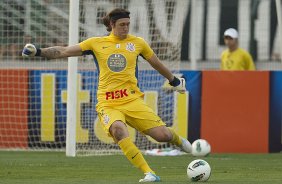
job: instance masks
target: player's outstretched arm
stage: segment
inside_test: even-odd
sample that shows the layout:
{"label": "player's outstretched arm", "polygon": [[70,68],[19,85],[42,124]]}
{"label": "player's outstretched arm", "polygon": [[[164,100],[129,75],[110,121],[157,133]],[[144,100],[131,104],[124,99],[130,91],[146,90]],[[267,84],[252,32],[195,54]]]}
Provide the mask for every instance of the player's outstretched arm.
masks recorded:
{"label": "player's outstretched arm", "polygon": [[39,56],[44,57],[48,59],[55,59],[69,57],[76,56],[80,56],[82,55],[82,51],[79,45],[78,44],[73,46],[61,47],[63,46],[57,46],[45,48],[37,48],[32,44],[26,44],[22,52],[22,56],[26,57],[35,56]]}
{"label": "player's outstretched arm", "polygon": [[185,93],[186,89],[186,83],[184,78],[179,78],[173,75],[169,69],[161,63],[158,57],[154,54],[148,61],[152,67],[158,71],[158,72],[169,80],[169,84],[177,91],[180,93]]}

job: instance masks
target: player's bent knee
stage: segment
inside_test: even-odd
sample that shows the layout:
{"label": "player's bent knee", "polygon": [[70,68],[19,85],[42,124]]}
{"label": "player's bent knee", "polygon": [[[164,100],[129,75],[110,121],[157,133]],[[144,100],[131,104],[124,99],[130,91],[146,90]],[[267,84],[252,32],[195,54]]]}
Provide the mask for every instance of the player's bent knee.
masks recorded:
{"label": "player's bent knee", "polygon": [[158,141],[161,142],[167,142],[171,141],[172,138],[172,134],[168,131],[162,132],[162,135],[160,136]]}
{"label": "player's bent knee", "polygon": [[111,135],[115,138],[115,140],[119,141],[129,136],[129,133],[128,133],[126,125],[122,122],[121,121],[117,121],[115,122],[111,125],[110,130]]}
{"label": "player's bent knee", "polygon": [[155,128],[149,131],[148,134],[149,135],[157,141],[160,142],[170,142],[172,139],[172,135],[170,131],[165,127],[157,127],[159,128]]}

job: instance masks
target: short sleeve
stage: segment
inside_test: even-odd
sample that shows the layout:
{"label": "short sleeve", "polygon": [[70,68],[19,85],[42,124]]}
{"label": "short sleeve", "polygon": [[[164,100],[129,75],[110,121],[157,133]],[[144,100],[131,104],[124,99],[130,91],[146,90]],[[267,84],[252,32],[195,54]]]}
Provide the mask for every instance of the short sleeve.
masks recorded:
{"label": "short sleeve", "polygon": [[225,55],[226,51],[223,51],[220,56],[221,64],[220,65],[220,69],[222,70],[226,69],[224,67],[224,61],[225,57],[226,53]]}
{"label": "short sleeve", "polygon": [[95,38],[90,38],[88,39],[83,41],[79,43],[79,45],[82,51],[92,50],[92,46],[91,46],[93,43]]}
{"label": "short sleeve", "polygon": [[154,52],[149,45],[144,39],[140,38],[142,43],[142,49],[140,53],[143,57],[147,60],[151,58],[153,56]]}
{"label": "short sleeve", "polygon": [[251,55],[247,52],[246,53],[246,58],[248,65],[248,70],[255,70],[255,66]]}

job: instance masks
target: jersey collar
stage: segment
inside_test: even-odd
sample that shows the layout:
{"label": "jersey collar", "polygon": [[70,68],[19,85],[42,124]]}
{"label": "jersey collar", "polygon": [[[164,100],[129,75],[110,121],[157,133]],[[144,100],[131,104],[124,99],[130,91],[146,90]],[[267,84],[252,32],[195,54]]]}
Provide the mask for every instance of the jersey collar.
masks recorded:
{"label": "jersey collar", "polygon": [[110,38],[116,41],[122,41],[127,39],[128,38],[128,34],[127,37],[127,38],[122,40],[117,36],[114,35],[112,31],[109,36]]}

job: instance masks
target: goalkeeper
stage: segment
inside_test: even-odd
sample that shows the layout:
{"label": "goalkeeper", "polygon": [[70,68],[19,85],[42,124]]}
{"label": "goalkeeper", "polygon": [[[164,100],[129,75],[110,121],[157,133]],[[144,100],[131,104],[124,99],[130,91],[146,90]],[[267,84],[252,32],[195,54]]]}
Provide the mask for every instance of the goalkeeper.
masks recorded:
{"label": "goalkeeper", "polygon": [[155,182],[160,181],[160,177],[150,168],[140,151],[129,137],[127,126],[131,126],[143,133],[150,136],[159,142],[168,142],[176,145],[186,152],[191,152],[191,145],[189,141],[179,136],[170,128],[166,127],[164,123],[143,100],[144,95],[138,87],[136,75],[137,63],[137,57],[140,55],[148,61],[152,67],[169,80],[170,84],[176,90],[181,93],[185,93],[185,79],[175,77],[160,61],[148,44],[144,39],[128,34],[130,22],[130,12],[124,9],[117,9],[113,10],[103,18],[104,24],[110,33],[108,36],[90,38],[76,45],[64,47],[57,46],[46,48],[37,48],[32,44],[27,44],[22,51],[22,56],[40,56],[48,59],[52,59],[89,54],[93,54],[99,73],[99,81],[97,95],[98,101],[96,108],[101,123],[106,133],[113,138],[130,162],[144,173],[145,177],[138,182]]}

